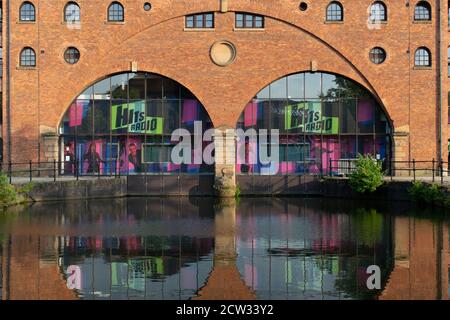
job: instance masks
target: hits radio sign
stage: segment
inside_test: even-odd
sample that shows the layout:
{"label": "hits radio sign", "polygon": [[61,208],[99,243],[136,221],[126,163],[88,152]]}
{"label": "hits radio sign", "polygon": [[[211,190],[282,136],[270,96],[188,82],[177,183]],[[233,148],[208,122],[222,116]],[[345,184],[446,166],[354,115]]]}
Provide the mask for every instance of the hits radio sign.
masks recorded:
{"label": "hits radio sign", "polygon": [[156,117],[146,116],[145,109],[145,102],[135,102],[133,103],[127,103],[119,105],[113,105],[111,113],[111,126],[112,130],[118,130],[127,128],[129,133],[162,134],[163,128],[163,117]]}

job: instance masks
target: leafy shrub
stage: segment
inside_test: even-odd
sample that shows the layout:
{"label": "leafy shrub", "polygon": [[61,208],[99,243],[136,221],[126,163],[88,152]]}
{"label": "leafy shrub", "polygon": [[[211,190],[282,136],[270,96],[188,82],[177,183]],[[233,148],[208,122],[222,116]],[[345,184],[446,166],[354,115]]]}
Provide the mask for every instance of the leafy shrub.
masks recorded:
{"label": "leafy shrub", "polygon": [[349,175],[349,181],[350,185],[353,189],[359,193],[371,193],[376,191],[383,183],[383,179],[384,173],[382,169],[382,164],[370,155],[358,155],[358,158],[356,162],[356,167],[354,171]]}
{"label": "leafy shrub", "polygon": [[408,189],[408,193],[412,196],[413,200],[421,204],[427,204],[443,206],[450,206],[450,196],[447,195],[445,188],[440,186],[436,184],[427,184],[417,181],[412,183],[411,187]]}
{"label": "leafy shrub", "polygon": [[0,207],[6,207],[24,202],[26,201],[23,195],[24,195],[31,191],[33,187],[33,184],[29,183],[17,189],[12,185],[10,184],[7,176],[3,174],[0,174]]}

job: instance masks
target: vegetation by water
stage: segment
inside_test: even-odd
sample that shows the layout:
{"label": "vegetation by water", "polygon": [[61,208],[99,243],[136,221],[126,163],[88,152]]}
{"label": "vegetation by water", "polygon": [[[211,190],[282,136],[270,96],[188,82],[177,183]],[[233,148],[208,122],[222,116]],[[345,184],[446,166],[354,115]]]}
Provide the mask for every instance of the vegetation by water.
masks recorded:
{"label": "vegetation by water", "polygon": [[27,194],[32,190],[34,184],[29,183],[21,187],[16,187],[10,184],[6,175],[0,173],[0,209],[3,209],[7,207],[27,202],[29,202],[29,198]]}
{"label": "vegetation by water", "polygon": [[430,184],[424,183],[420,181],[412,182],[412,186],[408,189],[408,193],[410,194],[413,200],[420,204],[425,204],[429,205],[446,207],[450,207],[450,196],[447,188],[436,184]]}
{"label": "vegetation by water", "polygon": [[356,192],[361,193],[372,193],[376,191],[379,187],[383,185],[383,179],[384,173],[382,169],[382,164],[370,155],[358,155],[358,158],[356,162],[356,168],[349,176],[349,181],[350,185]]}

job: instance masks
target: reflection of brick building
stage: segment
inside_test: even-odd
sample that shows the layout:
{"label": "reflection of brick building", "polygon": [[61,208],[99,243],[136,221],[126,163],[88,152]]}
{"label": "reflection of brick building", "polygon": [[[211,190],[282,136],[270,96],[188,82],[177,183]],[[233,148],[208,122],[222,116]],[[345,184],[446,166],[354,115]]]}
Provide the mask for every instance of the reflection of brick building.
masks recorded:
{"label": "reflection of brick building", "polygon": [[397,217],[395,220],[395,266],[389,277],[388,282],[380,298],[382,300],[405,299],[432,299],[450,299],[450,284],[449,280],[450,264],[449,230],[447,224],[441,224],[433,225],[430,221],[413,219],[404,217]]}
{"label": "reflection of brick building", "polygon": [[[342,1],[343,19],[326,13],[330,0],[304,1],[308,5],[299,9],[299,2],[283,0],[244,1],[238,0],[204,1],[151,1],[151,9],[133,0],[121,0],[124,16],[107,19],[109,1],[77,1],[81,14],[64,18],[68,0],[29,0],[35,11],[30,18],[30,7],[21,14],[22,0],[3,1],[3,22],[5,53],[4,65],[10,74],[3,83],[3,132],[5,159],[20,160],[52,160],[63,155],[57,137],[62,118],[74,99],[92,84],[112,74],[138,71],[156,73],[177,81],[192,92],[205,108],[215,127],[226,126],[234,128],[245,106],[265,85],[292,73],[321,71],[346,77],[362,85],[380,105],[393,129],[393,155],[396,160],[446,158],[447,142],[447,103],[446,62],[447,0],[430,1],[431,9],[417,0],[411,1],[409,7],[399,0],[386,3],[387,18],[379,23],[368,23],[372,0],[356,1]],[[243,28],[240,12],[252,13],[252,28]],[[215,50],[213,44],[219,40],[228,40]],[[196,17],[195,24],[188,15],[211,13]],[[384,51],[387,57],[382,64],[374,64],[381,61]],[[236,54],[235,59],[226,59],[228,54]],[[439,35],[442,39],[441,48],[437,48]],[[439,83],[439,74],[446,79]]]}

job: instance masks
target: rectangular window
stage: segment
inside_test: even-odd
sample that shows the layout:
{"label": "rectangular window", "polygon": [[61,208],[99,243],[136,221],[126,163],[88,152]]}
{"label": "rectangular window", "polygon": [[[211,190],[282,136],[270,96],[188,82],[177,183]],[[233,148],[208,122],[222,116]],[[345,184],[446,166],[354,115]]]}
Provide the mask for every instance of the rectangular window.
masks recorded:
{"label": "rectangular window", "polygon": [[171,162],[171,153],[174,146],[175,145],[167,144],[144,144],[143,147],[144,152],[143,155],[143,163],[167,163]]}
{"label": "rectangular window", "polygon": [[287,144],[289,145],[282,144],[278,147],[280,147],[279,154],[279,161],[282,162],[303,162],[310,158],[310,144],[308,143],[299,143],[297,144]]}
{"label": "rectangular window", "polygon": [[264,17],[262,16],[244,13],[236,13],[235,18],[235,27],[238,28],[261,29],[264,28]]}
{"label": "rectangular window", "polygon": [[203,14],[198,14],[186,16],[185,23],[185,27],[188,28],[214,28],[214,14],[212,13],[201,13]]}

